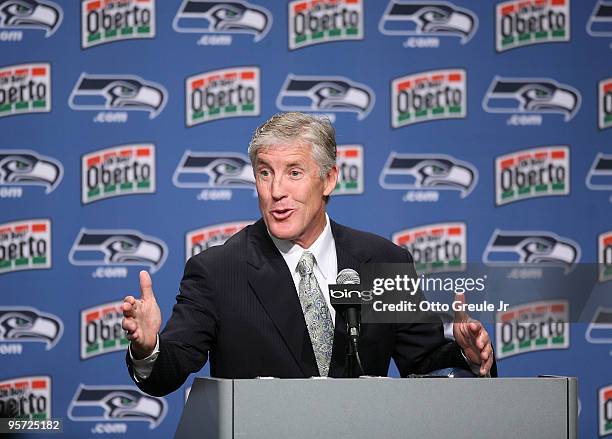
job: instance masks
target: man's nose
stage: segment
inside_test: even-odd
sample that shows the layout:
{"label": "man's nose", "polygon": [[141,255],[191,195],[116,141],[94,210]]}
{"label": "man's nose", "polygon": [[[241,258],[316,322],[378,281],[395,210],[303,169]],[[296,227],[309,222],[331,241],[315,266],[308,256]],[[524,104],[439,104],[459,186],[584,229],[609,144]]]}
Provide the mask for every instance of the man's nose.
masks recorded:
{"label": "man's nose", "polygon": [[287,196],[286,192],[283,176],[278,174],[273,177],[271,188],[271,194],[274,200],[279,200]]}

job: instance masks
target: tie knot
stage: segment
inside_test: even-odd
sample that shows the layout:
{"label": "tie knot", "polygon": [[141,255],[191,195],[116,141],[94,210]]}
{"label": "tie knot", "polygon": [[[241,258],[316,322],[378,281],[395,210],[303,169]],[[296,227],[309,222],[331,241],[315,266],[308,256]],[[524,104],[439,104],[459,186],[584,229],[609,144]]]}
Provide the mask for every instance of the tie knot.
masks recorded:
{"label": "tie knot", "polygon": [[313,272],[313,268],[315,260],[314,255],[308,251],[304,251],[298,263],[297,268],[300,275],[303,276],[309,275]]}

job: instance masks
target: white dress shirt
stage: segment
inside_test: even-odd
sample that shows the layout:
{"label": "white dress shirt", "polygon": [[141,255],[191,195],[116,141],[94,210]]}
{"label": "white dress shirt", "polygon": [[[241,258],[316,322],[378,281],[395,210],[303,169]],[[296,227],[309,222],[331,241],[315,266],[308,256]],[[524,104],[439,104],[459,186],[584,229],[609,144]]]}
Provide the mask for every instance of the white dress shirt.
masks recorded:
{"label": "white dress shirt", "polygon": [[332,321],[335,325],[335,311],[331,305],[328,289],[328,284],[335,284],[338,271],[335,242],[333,236],[328,216],[326,215],[326,224],[324,230],[310,247],[306,249],[287,240],[281,240],[270,235],[273,242],[281,254],[288,267],[293,279],[296,291],[297,292],[299,287],[300,275],[297,269],[298,263],[304,251],[307,250],[313,254],[315,259],[313,270],[315,277],[324,296],[331,315]]}

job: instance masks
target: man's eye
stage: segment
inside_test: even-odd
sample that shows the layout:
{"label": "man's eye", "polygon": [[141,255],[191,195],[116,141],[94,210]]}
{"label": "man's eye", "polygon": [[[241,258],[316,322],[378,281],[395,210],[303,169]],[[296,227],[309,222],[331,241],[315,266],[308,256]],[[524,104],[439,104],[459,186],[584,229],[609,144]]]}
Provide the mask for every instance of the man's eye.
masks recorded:
{"label": "man's eye", "polygon": [[293,178],[300,177],[302,174],[302,172],[298,170],[291,170],[290,173],[291,177],[295,177]]}
{"label": "man's eye", "polygon": [[269,172],[268,170],[260,170],[259,173],[260,176],[263,177],[268,177],[270,173]]}

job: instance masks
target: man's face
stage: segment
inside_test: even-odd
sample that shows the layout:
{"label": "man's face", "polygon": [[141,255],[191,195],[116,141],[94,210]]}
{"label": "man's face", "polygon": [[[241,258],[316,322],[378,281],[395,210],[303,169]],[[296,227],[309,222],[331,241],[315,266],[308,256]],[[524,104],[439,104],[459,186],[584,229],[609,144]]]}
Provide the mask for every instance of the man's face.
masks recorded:
{"label": "man's face", "polygon": [[305,248],[309,248],[325,227],[325,202],[323,197],[330,195],[335,187],[338,172],[335,165],[323,180],[320,178],[319,167],[312,156],[311,146],[302,144],[296,142],[276,145],[258,150],[254,169],[260,209],[268,230],[276,238],[293,241]]}

